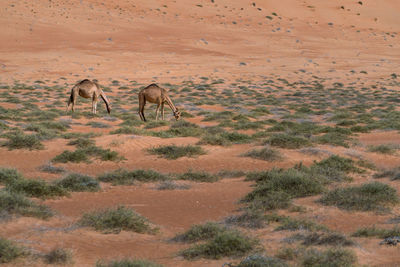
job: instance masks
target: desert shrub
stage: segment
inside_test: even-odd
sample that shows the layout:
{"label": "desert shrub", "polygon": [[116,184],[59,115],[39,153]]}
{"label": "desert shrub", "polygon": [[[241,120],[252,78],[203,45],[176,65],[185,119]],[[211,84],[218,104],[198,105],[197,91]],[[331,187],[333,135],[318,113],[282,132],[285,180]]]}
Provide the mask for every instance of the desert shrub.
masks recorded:
{"label": "desert shrub", "polygon": [[15,215],[19,215],[31,217],[36,217],[46,219],[52,216],[53,214],[51,210],[47,206],[39,205],[24,196],[20,194],[12,193],[4,190],[0,190],[0,213],[5,214]]}
{"label": "desert shrub", "polygon": [[124,126],[122,127],[112,131],[110,131],[110,134],[125,134],[142,135],[148,135],[149,133],[147,131],[140,128],[136,128],[128,126]]}
{"label": "desert shrub", "polygon": [[389,170],[385,170],[381,172],[374,174],[374,178],[382,178],[387,177],[391,179],[392,180],[400,180],[400,168],[396,168]]}
{"label": "desert shrub", "polygon": [[123,169],[119,169],[114,171],[113,171],[102,174],[97,177],[99,181],[112,183],[114,185],[129,185],[134,183],[135,181],[144,182],[164,181],[169,179],[169,177],[165,175],[152,170],[138,170],[130,171]]}
{"label": "desert shrub", "polygon": [[167,159],[176,159],[178,158],[188,156],[186,157],[191,157],[199,155],[203,155],[207,153],[199,146],[194,146],[190,145],[184,146],[168,145],[166,146],[161,146],[148,149],[147,151],[152,154],[158,155]]}
{"label": "desert shrub", "polygon": [[65,264],[72,263],[72,252],[69,250],[68,250],[61,248],[56,248],[44,255],[45,262],[48,264]]}
{"label": "desert shrub", "polygon": [[262,211],[254,209],[244,209],[246,210],[242,213],[237,215],[234,215],[230,216],[225,219],[225,223],[229,225],[234,225],[247,228],[253,228],[258,229],[263,228],[268,224],[268,220]]}
{"label": "desert shrub", "polygon": [[273,161],[280,160],[283,158],[279,151],[268,147],[267,147],[260,149],[256,149],[249,151],[246,153],[242,154],[242,156],[255,158],[267,161]]}
{"label": "desert shrub", "polygon": [[188,171],[188,172],[178,175],[177,178],[183,180],[187,180],[199,182],[215,182],[219,180],[219,177],[215,175],[204,172],[195,172],[191,170]]}
{"label": "desert shrub", "polygon": [[336,155],[333,155],[315,164],[315,166],[319,167],[323,169],[327,169],[331,170],[333,169],[342,172],[346,173],[353,172],[359,173],[363,172],[362,170],[356,167],[353,160],[348,158],[341,157]]}
{"label": "desert shrub", "polygon": [[222,178],[232,178],[241,177],[246,175],[246,172],[245,172],[241,170],[222,170],[218,172],[217,175],[218,176]]}
{"label": "desert shrub", "polygon": [[289,267],[289,265],[285,263],[285,262],[281,260],[276,258],[259,255],[251,255],[242,260],[237,267]]}
{"label": "desert shrub", "polygon": [[15,181],[15,180],[22,179],[23,177],[16,169],[6,168],[0,168],[0,184],[4,184]]}
{"label": "desert shrub", "polygon": [[296,149],[304,147],[311,146],[312,144],[309,140],[303,137],[286,134],[273,134],[269,139],[265,141],[265,144],[269,144],[269,145],[278,147],[283,148],[292,149]]}
{"label": "desert shrub", "polygon": [[249,207],[253,209],[263,210],[264,211],[280,209],[284,209],[288,208],[291,204],[292,203],[292,199],[291,195],[283,191],[272,191],[262,196],[258,196],[252,199],[253,200],[249,203]]}
{"label": "desert shrub", "polygon": [[348,135],[337,132],[329,132],[321,136],[318,136],[315,138],[317,143],[322,144],[327,144],[335,146],[342,146],[346,148],[350,147],[349,146],[348,141],[349,143],[350,139],[348,136]]}
{"label": "desert shrub", "polygon": [[373,183],[364,184],[360,186],[356,186],[344,188],[338,188],[324,194],[322,198],[319,200],[322,204],[327,205],[333,205],[343,209],[352,210],[359,210],[363,211],[376,210],[383,210],[391,205],[398,203],[399,199],[397,195],[396,190],[388,185],[377,182],[371,182]]}
{"label": "desert shrub", "polygon": [[65,169],[61,167],[53,166],[51,162],[50,162],[46,164],[41,166],[38,168],[40,171],[49,173],[56,174],[62,173],[66,171]]}
{"label": "desert shrub", "polygon": [[132,210],[123,206],[120,206],[116,208],[111,208],[99,211],[89,212],[91,213],[85,213],[79,222],[79,225],[84,226],[93,227],[97,231],[104,231],[108,230],[117,231],[125,230],[140,233],[153,233],[157,230],[149,225],[148,220],[144,217]]}
{"label": "desert shrub", "polygon": [[107,124],[100,122],[90,121],[92,122],[88,122],[86,125],[90,126],[94,128],[110,128],[111,126]]}
{"label": "desert shrub", "polygon": [[341,246],[352,246],[356,244],[353,241],[348,239],[343,235],[339,233],[326,233],[312,232],[304,235],[302,235],[300,239],[303,240],[302,245],[309,246],[320,245]]}
{"label": "desert shrub", "polygon": [[250,143],[252,141],[252,137],[248,135],[235,132],[225,132],[221,134],[221,137],[225,139],[231,143],[236,144]]}
{"label": "desert shrub", "polygon": [[396,151],[396,147],[392,145],[384,144],[380,144],[382,145],[372,146],[368,147],[368,151],[371,152],[379,153],[384,154],[394,154]]}
{"label": "desert shrub", "polygon": [[355,254],[351,251],[346,249],[338,248],[333,248],[323,251],[312,249],[307,250],[303,255],[301,264],[305,267],[320,267],[324,266],[335,267],[349,267],[353,266],[357,262],[357,258]]}
{"label": "desert shrub", "polygon": [[86,153],[82,150],[71,151],[65,150],[60,154],[53,158],[52,161],[56,163],[64,163],[71,162],[75,163],[86,162],[90,162],[88,157]]}
{"label": "desert shrub", "polygon": [[189,259],[191,260],[199,258],[218,259],[222,257],[239,257],[244,255],[254,250],[259,241],[245,236],[239,232],[231,230],[233,231],[225,231],[216,235],[213,239],[209,240],[205,243],[192,246],[180,252],[180,253],[185,259]]}
{"label": "desert shrub", "polygon": [[76,173],[71,173],[73,174],[69,174],[64,178],[56,182],[55,184],[69,191],[80,192],[88,191],[91,192],[99,191],[100,190],[100,186],[98,181],[87,175],[84,175]]}
{"label": "desert shrub", "polygon": [[235,114],[233,112],[229,111],[224,111],[220,112],[216,112],[206,115],[203,121],[209,121],[220,120],[224,120],[228,119],[228,120],[232,119],[232,118]]}
{"label": "desert shrub", "polygon": [[1,237],[0,238],[0,263],[7,263],[12,261],[17,258],[26,254],[26,253],[23,248],[20,247],[16,245],[12,242],[8,240]]}
{"label": "desert shrub", "polygon": [[164,266],[147,260],[137,259],[123,259],[121,260],[114,260],[107,263],[106,263],[103,261],[99,261],[96,263],[96,267],[162,267]]}
{"label": "desert shrub", "polygon": [[316,223],[310,220],[304,219],[295,219],[290,217],[286,217],[280,220],[281,225],[279,226],[275,229],[276,231],[287,230],[294,231],[299,230],[320,231],[327,231],[327,228],[324,226]]}
{"label": "desert shrub", "polygon": [[374,227],[369,227],[358,229],[354,234],[353,232],[352,236],[357,237],[372,237],[387,238],[396,236],[400,236],[400,227],[398,226],[393,227],[395,228],[389,229],[376,228],[376,226],[372,226]]}
{"label": "desert shrub", "polygon": [[254,129],[258,129],[263,128],[264,124],[262,121],[254,121],[240,120],[235,123],[233,128],[237,130],[243,130]]}
{"label": "desert shrub", "polygon": [[220,224],[213,222],[207,222],[207,223],[200,225],[193,225],[190,229],[185,232],[181,234],[176,235],[172,240],[172,241],[179,242],[186,242],[191,243],[201,241],[208,240],[215,237],[217,235],[228,230],[228,229]]}
{"label": "desert shrub", "polygon": [[203,136],[202,136],[201,140],[196,144],[203,145],[211,145],[228,146],[232,144],[229,140],[228,140],[219,134],[207,134]]}
{"label": "desert shrub", "polygon": [[150,129],[159,127],[168,125],[169,123],[167,121],[163,121],[159,120],[161,121],[151,121],[147,123],[146,124],[144,128],[146,129]]}
{"label": "desert shrub", "polygon": [[20,179],[11,182],[6,184],[6,190],[15,193],[20,193],[30,197],[49,198],[59,196],[68,196],[68,191],[60,186],[46,183],[44,180]]}
{"label": "desert shrub", "polygon": [[189,185],[183,184],[177,184],[176,182],[167,180],[168,181],[164,181],[158,184],[156,188],[158,190],[173,190],[177,189],[180,190],[185,189],[189,189],[190,187]]}
{"label": "desert shrub", "polygon": [[27,135],[23,133],[19,132],[15,132],[17,133],[9,135],[6,136],[8,140],[9,141],[5,141],[2,145],[8,147],[10,151],[11,150],[16,149],[22,149],[26,148],[30,150],[39,150],[44,148],[44,146],[41,142],[39,137],[36,135]]}
{"label": "desert shrub", "polygon": [[95,145],[95,141],[91,139],[87,138],[80,137],[74,140],[72,140],[67,144],[70,145],[74,145],[79,148],[84,148],[88,147],[93,146]]}

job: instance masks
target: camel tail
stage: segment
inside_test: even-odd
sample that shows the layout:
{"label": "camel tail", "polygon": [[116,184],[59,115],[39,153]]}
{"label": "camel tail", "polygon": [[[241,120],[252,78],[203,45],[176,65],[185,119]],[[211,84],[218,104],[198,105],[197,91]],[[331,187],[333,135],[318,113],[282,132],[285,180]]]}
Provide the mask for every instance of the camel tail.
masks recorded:
{"label": "camel tail", "polygon": [[74,96],[74,90],[75,86],[71,89],[71,93],[69,99],[68,97],[67,109],[66,107],[66,112],[68,112],[68,109],[71,104],[72,102],[73,104]]}
{"label": "camel tail", "polygon": [[111,109],[110,104],[107,98],[104,94],[105,93],[101,93],[100,95],[103,100],[104,101],[106,105],[107,111],[110,115],[111,112]]}

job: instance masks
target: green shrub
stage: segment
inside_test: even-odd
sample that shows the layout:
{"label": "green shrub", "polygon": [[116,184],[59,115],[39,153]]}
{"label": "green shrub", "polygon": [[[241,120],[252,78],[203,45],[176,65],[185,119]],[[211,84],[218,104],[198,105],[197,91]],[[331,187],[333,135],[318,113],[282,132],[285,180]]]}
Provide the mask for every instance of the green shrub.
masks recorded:
{"label": "green shrub", "polygon": [[380,144],[382,145],[372,146],[368,147],[368,151],[371,152],[379,153],[384,154],[394,154],[396,151],[396,147],[392,145],[384,144]]}
{"label": "green shrub", "polygon": [[198,143],[200,145],[213,145],[224,146],[228,146],[232,144],[232,143],[221,135],[219,134],[205,134]]}
{"label": "green shrub", "polygon": [[221,134],[221,137],[225,139],[231,143],[236,144],[250,143],[252,141],[252,137],[248,135],[235,132],[225,132]]}
{"label": "green shrub", "polygon": [[114,171],[113,171],[99,175],[97,178],[99,181],[112,183],[114,185],[130,185],[137,181],[141,182],[145,182],[164,181],[169,179],[169,177],[165,175],[152,170],[138,170],[130,171],[123,169],[119,169]]}
{"label": "green shrub", "polygon": [[356,255],[352,251],[340,248],[333,248],[323,251],[321,251],[314,249],[307,250],[303,256],[302,263],[301,261],[302,266],[307,267],[320,267],[324,266],[335,267],[349,267],[353,266],[357,261]]}
{"label": "green shrub", "polygon": [[229,216],[225,219],[225,223],[229,224],[230,225],[236,225],[241,227],[258,229],[263,228],[267,225],[269,221],[263,213],[264,212],[259,210],[253,209],[245,209],[245,210],[242,214]]}
{"label": "green shrub", "polygon": [[392,180],[400,180],[400,168],[396,168],[389,170],[385,170],[381,172],[375,174],[374,177],[375,178],[380,178],[389,177],[391,181]]}
{"label": "green shrub", "polygon": [[178,184],[173,181],[167,180],[168,181],[163,181],[157,185],[156,189],[159,190],[172,190],[179,189],[177,190],[189,189],[190,187],[189,185],[183,184]]}
{"label": "green shrub", "polygon": [[0,263],[7,263],[12,261],[17,258],[26,254],[26,253],[23,248],[20,247],[16,245],[12,242],[8,240],[1,237],[0,238]]}
{"label": "green shrub", "polygon": [[90,163],[90,157],[95,157],[103,161],[116,161],[116,162],[126,159],[122,156],[119,156],[118,153],[109,149],[104,149],[100,147],[94,146],[87,146],[89,147],[79,148],[74,151],[65,151],[53,158],[53,162],[61,163],[65,163],[69,162],[78,163],[83,162]]}
{"label": "green shrub", "polygon": [[50,161],[49,163],[46,164],[41,166],[38,168],[40,171],[49,173],[56,174],[62,173],[66,171],[64,168],[55,166],[52,165]]}
{"label": "green shrub", "polygon": [[82,150],[70,151],[65,150],[59,155],[58,155],[52,159],[53,162],[58,163],[66,163],[71,162],[75,163],[86,162],[90,162],[88,157],[86,153]]}
{"label": "green shrub", "polygon": [[305,219],[295,219],[288,217],[286,217],[279,221],[282,224],[275,229],[276,231],[287,230],[294,231],[299,230],[320,231],[327,231],[327,229],[325,226],[321,225],[309,220]]}
{"label": "green shrub", "polygon": [[348,239],[343,235],[339,233],[321,233],[313,232],[303,235],[302,235],[301,239],[303,240],[302,245],[309,246],[320,245],[341,246],[353,246],[356,244],[353,241]]}
{"label": "green shrub", "polygon": [[116,208],[111,208],[99,211],[84,214],[79,223],[81,226],[85,226],[92,227],[97,231],[101,231],[110,230],[118,232],[122,230],[132,231],[139,233],[153,233],[157,230],[150,226],[146,218],[138,214],[134,211],[130,209],[123,206],[120,206]]}
{"label": "green shrub", "polygon": [[188,156],[186,157],[191,157],[199,155],[203,155],[207,153],[199,146],[194,146],[190,145],[184,146],[168,145],[166,146],[161,146],[153,148],[148,149],[147,151],[152,154],[158,155],[167,159],[176,159],[178,158]]}
{"label": "green shrub", "polygon": [[6,184],[6,190],[15,193],[20,193],[30,197],[45,198],[49,198],[59,196],[68,196],[68,191],[60,186],[56,185],[52,185],[47,183],[43,180],[22,179],[18,179]]}
{"label": "green shrub", "polygon": [[44,255],[45,262],[48,264],[65,264],[72,263],[72,255],[71,251],[61,248],[55,248],[48,253]]}
{"label": "green shrub", "polygon": [[342,146],[346,148],[350,147],[349,146],[348,142],[350,141],[349,137],[345,134],[340,133],[336,132],[329,132],[321,136],[316,137],[316,142],[320,144],[327,144],[335,146]]}
{"label": "green shrub", "polygon": [[235,231],[226,231],[218,234],[212,239],[203,244],[195,245],[191,247],[180,252],[180,254],[186,259],[194,260],[193,259],[201,258],[218,259],[222,257],[239,257],[244,255],[252,251],[258,243],[258,241],[245,236],[239,232]]}
{"label": "green shrub", "polygon": [[258,159],[268,161],[273,161],[280,160],[283,158],[279,151],[268,147],[267,147],[260,149],[256,149],[249,151],[246,153],[242,154],[242,156],[255,158]]}
{"label": "green shrub", "polygon": [[4,184],[15,181],[15,180],[22,179],[23,177],[16,169],[6,168],[0,168],[0,184]]}
{"label": "green shrub", "polygon": [[313,144],[307,139],[302,137],[286,134],[274,134],[267,140],[266,140],[264,144],[268,144],[272,146],[289,149],[296,149],[304,147],[310,146]]}
{"label": "green shrub", "polygon": [[185,180],[187,180],[199,182],[215,182],[219,180],[219,177],[215,175],[210,174],[205,172],[194,172],[191,170],[188,171],[188,172],[178,175],[178,179]]}
{"label": "green shrub", "polygon": [[1,145],[8,147],[10,151],[11,150],[16,149],[22,149],[26,148],[30,150],[39,150],[44,148],[44,146],[41,142],[37,135],[28,135],[18,132],[15,133],[7,136],[6,136],[9,140],[4,143]]}
{"label": "green shrub", "polygon": [[85,148],[90,147],[95,145],[95,141],[91,139],[87,138],[80,137],[76,139],[69,142],[68,145],[74,145],[79,148]]}
{"label": "green shrub", "polygon": [[200,225],[194,225],[188,230],[185,233],[179,234],[172,239],[173,241],[178,242],[186,242],[190,243],[207,240],[214,238],[217,235],[228,230],[227,228],[217,223],[213,222],[207,222],[207,223]]}
{"label": "green shrub", "polygon": [[374,227],[368,227],[359,229],[351,236],[358,237],[374,237],[385,238],[397,236],[400,236],[400,227],[398,226],[393,227],[395,228],[389,229],[384,229],[376,228],[376,226],[372,226]]}
{"label": "green shrub", "polygon": [[397,195],[396,190],[388,185],[377,182],[373,182],[359,186],[356,186],[344,188],[338,188],[331,191],[323,195],[323,197],[319,200],[322,204],[327,205],[333,205],[343,209],[352,210],[370,211],[371,210],[381,211],[391,205],[398,203],[399,199]]}
{"label": "green shrub", "polygon": [[270,191],[269,193],[261,196],[259,195],[252,199],[251,203],[249,205],[250,208],[265,211],[280,209],[285,209],[289,207],[291,205],[292,201],[292,196],[287,193],[283,191]]}
{"label": "green shrub", "polygon": [[321,161],[314,165],[324,169],[334,169],[341,172],[347,173],[354,172],[358,173],[362,173],[363,171],[355,166],[353,160],[348,158],[344,158],[336,155],[333,155]]}
{"label": "green shrub", "polygon": [[89,176],[76,173],[71,173],[73,174],[69,174],[64,178],[56,182],[56,185],[66,189],[67,190],[77,192],[82,192],[86,191],[93,192],[98,191],[100,190],[100,186],[98,181]]}
{"label": "green shrub", "polygon": [[283,261],[282,260],[271,257],[264,256],[260,255],[251,255],[242,260],[237,267],[288,267],[290,266]]}
{"label": "green shrub", "polygon": [[46,219],[54,215],[52,212],[47,206],[39,205],[20,194],[17,194],[2,190],[0,190],[0,213],[5,214],[15,215],[19,215],[31,217],[37,217],[42,219]]}
{"label": "green shrub", "polygon": [[99,261],[96,263],[96,267],[163,267],[163,265],[157,264],[150,261],[138,259],[124,259],[120,260],[115,260],[108,262],[110,263],[106,263],[103,261]]}

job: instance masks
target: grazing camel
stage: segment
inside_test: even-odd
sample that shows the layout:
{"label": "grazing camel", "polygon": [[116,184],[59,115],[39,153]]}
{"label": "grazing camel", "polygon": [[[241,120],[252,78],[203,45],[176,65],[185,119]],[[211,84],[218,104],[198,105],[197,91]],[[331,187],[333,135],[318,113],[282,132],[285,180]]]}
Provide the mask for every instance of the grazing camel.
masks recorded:
{"label": "grazing camel", "polygon": [[71,94],[68,100],[67,111],[72,102],[72,111],[74,111],[74,106],[76,103],[76,101],[78,94],[82,97],[85,98],[91,98],[92,100],[92,110],[93,114],[96,114],[97,110],[97,102],[99,97],[101,97],[105,103],[108,112],[110,115],[111,109],[110,104],[107,98],[102,90],[96,82],[91,81],[87,79],[84,79],[73,87],[71,91]]}
{"label": "grazing camel", "polygon": [[167,94],[167,91],[155,84],[151,84],[139,92],[139,113],[141,120],[146,121],[144,114],[144,107],[147,101],[151,103],[157,104],[156,115],[156,120],[158,120],[159,109],[161,105],[162,117],[164,121],[164,103],[167,103],[171,109],[177,121],[181,117],[181,112],[176,108]]}

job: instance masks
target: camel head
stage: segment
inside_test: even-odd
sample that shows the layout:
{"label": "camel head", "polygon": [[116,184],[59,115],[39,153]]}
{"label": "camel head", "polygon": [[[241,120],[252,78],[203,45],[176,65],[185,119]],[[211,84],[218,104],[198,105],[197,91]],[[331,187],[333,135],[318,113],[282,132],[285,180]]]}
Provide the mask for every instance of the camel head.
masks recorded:
{"label": "camel head", "polygon": [[181,116],[181,113],[177,108],[174,113],[174,116],[177,121]]}

